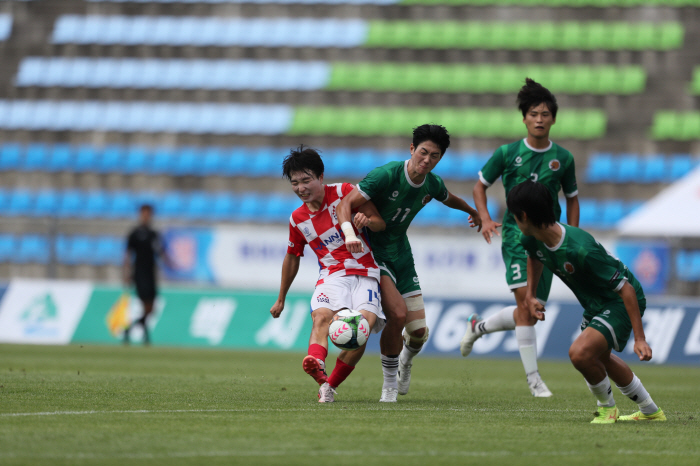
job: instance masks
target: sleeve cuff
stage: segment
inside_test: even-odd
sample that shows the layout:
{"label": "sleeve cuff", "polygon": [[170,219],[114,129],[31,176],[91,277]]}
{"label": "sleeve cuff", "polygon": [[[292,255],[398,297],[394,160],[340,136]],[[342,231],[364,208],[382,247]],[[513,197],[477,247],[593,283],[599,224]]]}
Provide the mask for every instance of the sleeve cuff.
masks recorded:
{"label": "sleeve cuff", "polygon": [[614,290],[615,292],[619,292],[624,285],[627,280],[627,278],[623,276],[618,285]]}
{"label": "sleeve cuff", "polygon": [[575,191],[571,193],[564,193],[566,198],[572,198],[578,195],[578,190]]}
{"label": "sleeve cuff", "polygon": [[479,171],[478,175],[481,182],[488,187],[490,187],[493,183],[487,181],[484,177],[482,173],[482,171]]}
{"label": "sleeve cuff", "polygon": [[367,200],[371,200],[370,196],[365,193],[360,187],[361,186],[357,185],[356,188],[359,193]]}

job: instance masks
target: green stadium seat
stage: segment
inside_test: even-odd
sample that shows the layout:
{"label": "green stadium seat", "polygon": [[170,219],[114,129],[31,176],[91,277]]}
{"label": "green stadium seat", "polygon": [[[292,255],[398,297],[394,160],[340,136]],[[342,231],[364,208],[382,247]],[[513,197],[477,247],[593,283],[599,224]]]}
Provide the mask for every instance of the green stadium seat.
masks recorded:
{"label": "green stadium seat", "polygon": [[693,76],[690,88],[691,93],[696,95],[700,95],[700,67],[696,67],[693,72]]}
{"label": "green stadium seat", "polygon": [[681,121],[678,133],[676,138],[684,141],[688,141],[700,138],[700,112],[690,112],[685,114]]}
{"label": "green stadium seat", "polygon": [[660,37],[656,48],[663,50],[667,50],[676,49],[682,47],[684,38],[684,30],[682,24],[673,22],[675,23],[666,23],[661,26]]}

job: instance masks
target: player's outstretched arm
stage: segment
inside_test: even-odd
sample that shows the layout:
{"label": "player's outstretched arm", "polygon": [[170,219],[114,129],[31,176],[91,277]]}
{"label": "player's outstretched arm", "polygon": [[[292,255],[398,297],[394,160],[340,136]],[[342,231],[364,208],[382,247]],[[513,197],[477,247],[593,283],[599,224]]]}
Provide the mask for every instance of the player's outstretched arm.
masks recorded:
{"label": "player's outstretched arm", "polygon": [[536,299],[536,292],[538,285],[544,266],[540,261],[528,257],[527,266],[527,289],[525,301],[529,312],[532,317],[538,320],[545,321],[545,307]]}
{"label": "player's outstretched arm", "polygon": [[634,287],[626,281],[618,293],[622,299],[631,322],[634,335],[634,351],[638,356],[641,361],[649,361],[652,357],[652,351],[645,339],[645,335],[642,323],[641,314],[639,308],[638,301]]}
{"label": "player's outstretched arm", "polygon": [[364,249],[361,242],[355,234],[351,224],[352,218],[352,210],[358,208],[368,201],[355,187],[347,196],[343,197],[338,205],[337,210],[338,221],[345,236],[345,241],[348,251],[352,253],[363,253]]}
{"label": "player's outstretched arm", "polygon": [[462,211],[470,214],[469,221],[471,227],[478,227],[477,231],[481,231],[482,223],[481,217],[476,209],[472,208],[469,204],[460,197],[455,195],[448,191],[448,195],[447,199],[442,203],[450,208]]}
{"label": "player's outstretched arm", "polygon": [[283,262],[281,283],[279,295],[277,300],[270,310],[271,315],[275,318],[279,317],[283,310],[287,293],[299,270],[300,257],[293,254],[286,254]]}
{"label": "player's outstretched arm", "polygon": [[359,207],[359,211],[354,215],[353,222],[358,230],[362,228],[366,227],[375,232],[386,230],[386,223],[383,219],[372,201],[367,201]]}
{"label": "player's outstretched arm", "polygon": [[571,226],[577,227],[579,226],[580,212],[580,207],[579,202],[577,194],[576,196],[566,198],[567,214],[567,224]]}
{"label": "player's outstretched arm", "polygon": [[487,186],[485,185],[479,180],[476,184],[473,190],[473,196],[475,204],[481,219],[481,232],[487,243],[491,244],[491,238],[495,235],[500,235],[497,228],[502,226],[501,224],[492,220],[487,209],[487,199],[486,192]]}

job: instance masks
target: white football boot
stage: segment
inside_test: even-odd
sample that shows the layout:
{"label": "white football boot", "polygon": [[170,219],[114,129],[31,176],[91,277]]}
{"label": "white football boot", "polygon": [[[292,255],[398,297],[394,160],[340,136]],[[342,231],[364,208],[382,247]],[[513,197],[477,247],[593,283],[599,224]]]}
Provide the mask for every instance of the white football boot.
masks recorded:
{"label": "white football boot", "polygon": [[382,391],[381,397],[379,401],[380,402],[397,402],[398,389],[396,388],[383,388]]}
{"label": "white football boot", "polygon": [[531,392],[534,397],[550,397],[553,395],[537,372],[527,377],[529,388]]}
{"label": "white football boot", "polygon": [[471,314],[467,320],[467,329],[460,343],[460,350],[463,357],[467,357],[471,353],[474,342],[481,336],[476,333],[476,325],[482,320],[478,314]]}
{"label": "white football boot", "polygon": [[318,395],[320,403],[327,403],[334,402],[334,396],[337,392],[330,385],[326,382],[320,386]]}
{"label": "white football boot", "polygon": [[397,376],[398,378],[398,394],[402,395],[406,395],[409,391],[411,376],[412,361],[408,362],[404,364],[401,358],[399,358],[399,367]]}

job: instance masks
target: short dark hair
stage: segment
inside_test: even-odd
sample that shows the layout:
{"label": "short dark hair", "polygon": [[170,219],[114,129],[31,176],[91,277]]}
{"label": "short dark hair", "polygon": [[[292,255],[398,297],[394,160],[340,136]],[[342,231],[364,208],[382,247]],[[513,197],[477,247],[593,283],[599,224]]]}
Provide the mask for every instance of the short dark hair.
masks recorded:
{"label": "short dark hair", "polygon": [[152,214],[154,213],[154,208],[152,204],[148,203],[143,203],[139,208],[139,212],[148,211]]}
{"label": "short dark hair", "polygon": [[517,100],[518,106],[524,118],[531,108],[538,106],[543,103],[547,106],[552,115],[555,119],[558,109],[558,105],[555,97],[549,90],[533,80],[529,78],[525,78],[525,84],[520,90],[517,96]]}
{"label": "short dark hair", "polygon": [[436,144],[440,149],[443,156],[450,145],[450,136],[447,130],[444,126],[431,124],[423,124],[413,129],[413,145],[415,149],[422,143],[426,141],[431,141]]}
{"label": "short dark hair", "polygon": [[285,157],[282,164],[283,170],[283,177],[291,181],[292,173],[299,171],[315,175],[318,179],[324,172],[324,165],[318,150],[302,145],[295,149],[291,149],[289,154]]}
{"label": "short dark hair", "polygon": [[541,183],[530,180],[527,180],[513,187],[507,195],[506,201],[508,210],[519,220],[522,220],[523,213],[526,213],[531,224],[539,229],[554,224],[556,221],[552,196],[547,187]]}

